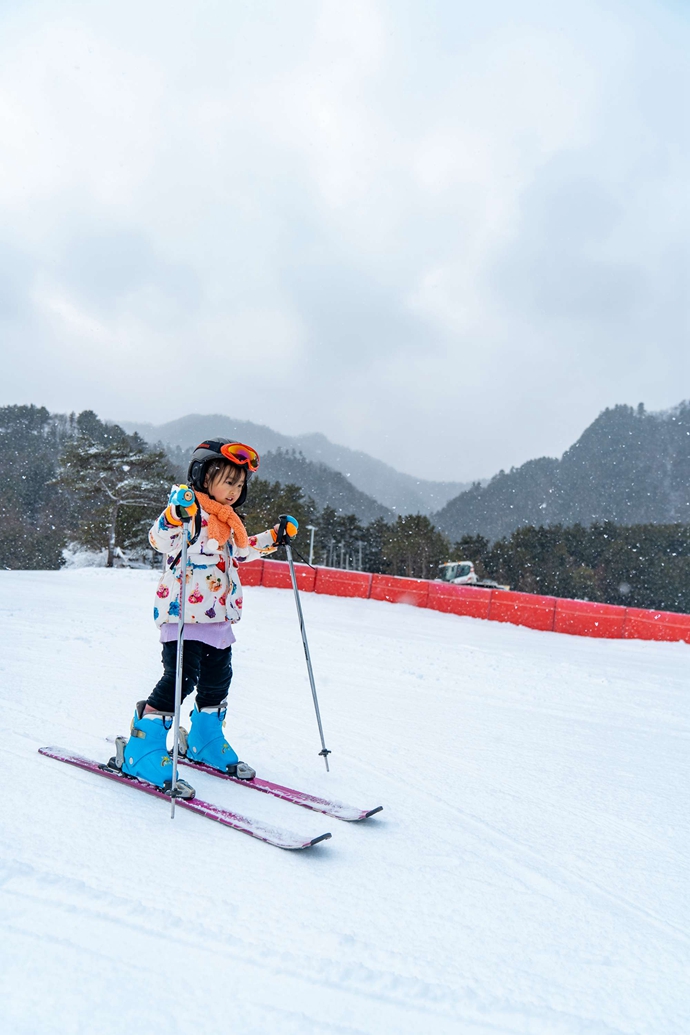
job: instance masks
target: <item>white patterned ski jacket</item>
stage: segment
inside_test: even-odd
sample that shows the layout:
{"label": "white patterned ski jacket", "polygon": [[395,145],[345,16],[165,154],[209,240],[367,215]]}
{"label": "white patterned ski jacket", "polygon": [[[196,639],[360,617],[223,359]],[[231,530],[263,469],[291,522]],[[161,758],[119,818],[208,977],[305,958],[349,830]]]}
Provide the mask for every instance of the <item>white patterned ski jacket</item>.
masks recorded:
{"label": "white patterned ski jacket", "polygon": [[[242,609],[242,590],[238,572],[238,563],[259,558],[269,552],[273,552],[274,544],[271,529],[249,538],[249,547],[241,551],[234,545],[232,537],[221,547],[215,539],[210,539],[208,533],[208,514],[201,508],[201,529],[197,540],[188,546],[186,581],[185,623],[239,622]],[[163,512],[149,531],[149,540],[154,549],[166,555],[165,570],[158,585],[154,613],[157,627],[169,622],[178,622],[182,539],[182,527],[169,524]]]}

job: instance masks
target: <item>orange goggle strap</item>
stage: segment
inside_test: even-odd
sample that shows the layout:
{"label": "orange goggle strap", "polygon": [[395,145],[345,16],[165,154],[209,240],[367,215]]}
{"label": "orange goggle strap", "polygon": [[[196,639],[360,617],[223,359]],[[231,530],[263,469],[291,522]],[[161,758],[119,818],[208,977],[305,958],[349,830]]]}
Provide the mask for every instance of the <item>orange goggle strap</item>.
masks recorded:
{"label": "orange goggle strap", "polygon": [[258,469],[260,461],[259,456],[255,449],[245,444],[237,442],[223,443],[209,440],[200,444],[197,449],[209,449],[219,453],[224,457],[234,463],[247,466],[253,473]]}

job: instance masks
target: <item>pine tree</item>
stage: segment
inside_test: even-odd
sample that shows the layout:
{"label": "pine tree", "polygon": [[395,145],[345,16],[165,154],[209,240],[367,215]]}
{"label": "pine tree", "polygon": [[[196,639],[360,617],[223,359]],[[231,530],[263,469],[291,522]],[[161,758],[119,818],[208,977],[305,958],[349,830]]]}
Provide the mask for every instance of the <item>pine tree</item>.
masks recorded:
{"label": "pine tree", "polygon": [[384,541],[382,553],[393,574],[410,577],[433,578],[437,573],[439,564],[448,558],[449,544],[445,536],[438,532],[427,516],[419,514],[398,516],[394,523],[388,526],[390,530],[388,540]]}
{"label": "pine tree", "polygon": [[[308,542],[308,534],[304,530],[307,524],[313,523],[317,509],[313,500],[305,495],[302,489],[297,485],[268,481],[255,476],[250,479],[246,503],[243,507],[243,518],[250,534],[260,532],[275,525],[281,514],[289,514],[296,518],[300,526],[297,550],[304,549],[301,544]],[[277,560],[284,556],[284,549],[280,548],[275,555]]]}
{"label": "pine tree", "polygon": [[75,530],[76,540],[89,545],[107,548],[107,566],[112,568],[118,548],[145,544],[145,527],[163,506],[174,475],[166,453],[161,449],[152,449],[136,434],[129,436],[119,426],[102,423],[92,411],[84,411],[77,419],[77,435],[68,442],[61,455],[56,483],[63,493],[74,494],[82,510],[79,525]]}

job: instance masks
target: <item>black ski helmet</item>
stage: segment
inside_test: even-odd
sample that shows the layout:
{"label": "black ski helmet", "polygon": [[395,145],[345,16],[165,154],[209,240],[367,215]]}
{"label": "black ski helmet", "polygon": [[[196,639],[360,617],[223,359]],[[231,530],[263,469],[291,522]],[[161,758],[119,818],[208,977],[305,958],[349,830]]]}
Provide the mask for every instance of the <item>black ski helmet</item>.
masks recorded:
{"label": "black ski helmet", "polygon": [[234,444],[235,440],[230,438],[206,439],[193,451],[188,471],[188,483],[195,491],[206,492],[204,485],[207,467],[211,461],[220,459],[232,464],[237,467],[245,470],[245,480],[240,496],[233,506],[237,508],[245,502],[247,495],[249,479],[253,473],[248,464],[242,463],[236,463],[228,456],[221,452],[221,447],[225,445]]}

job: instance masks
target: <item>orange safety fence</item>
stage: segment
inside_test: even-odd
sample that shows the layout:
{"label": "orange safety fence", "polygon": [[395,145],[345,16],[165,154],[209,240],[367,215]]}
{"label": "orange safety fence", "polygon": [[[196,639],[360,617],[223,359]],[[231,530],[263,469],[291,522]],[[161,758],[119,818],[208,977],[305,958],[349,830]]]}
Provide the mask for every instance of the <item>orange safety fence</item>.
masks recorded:
{"label": "orange safety fence", "polygon": [[[690,615],[561,598],[496,589],[458,585],[443,582],[384,575],[350,570],[294,564],[299,590],[337,596],[367,598],[394,603],[405,603],[446,613],[509,623],[534,629],[598,638],[617,638],[690,642]],[[260,560],[241,564],[240,575],[243,585],[276,588],[291,588],[288,562]]]}

